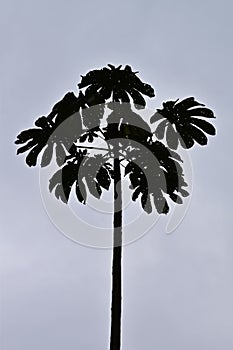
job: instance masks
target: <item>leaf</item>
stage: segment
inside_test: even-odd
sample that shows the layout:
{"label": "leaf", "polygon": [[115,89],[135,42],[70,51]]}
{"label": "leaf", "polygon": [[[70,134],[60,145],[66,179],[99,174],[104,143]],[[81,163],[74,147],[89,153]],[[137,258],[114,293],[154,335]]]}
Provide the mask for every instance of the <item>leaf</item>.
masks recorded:
{"label": "leaf", "polygon": [[100,122],[104,115],[104,108],[103,106],[98,104],[90,107],[84,108],[82,111],[82,118],[84,126],[89,130],[98,127],[100,124]]}
{"label": "leaf", "polygon": [[18,147],[17,154],[17,155],[25,152],[26,151],[27,151],[37,144],[38,143],[34,140],[29,141],[26,145],[25,145],[19,148]]}
{"label": "leaf", "polygon": [[189,195],[188,191],[187,191],[183,189],[179,189],[179,191],[183,197],[185,197],[189,196]]}
{"label": "leaf", "polygon": [[78,179],[80,180],[76,181],[76,196],[79,202],[84,203],[82,204],[86,204],[87,192],[84,184],[82,179]]}
{"label": "leaf", "polygon": [[43,153],[41,161],[41,167],[45,167],[49,165],[52,159],[53,151],[53,144],[50,142],[49,142],[46,147]]}
{"label": "leaf", "polygon": [[192,125],[190,125],[189,128],[190,132],[189,130],[191,137],[192,135],[193,139],[201,145],[206,145],[208,141],[208,140],[205,134],[199,129]]}
{"label": "leaf", "polygon": [[169,208],[168,204],[161,191],[160,189],[153,194],[154,203],[158,213],[161,214],[167,214],[169,212]]}
{"label": "leaf", "polygon": [[144,85],[143,88],[142,87],[139,91],[146,95],[150,97],[154,97],[155,95],[154,89],[148,84],[142,84]]}
{"label": "leaf", "polygon": [[49,183],[49,191],[52,192],[52,190],[56,187],[59,182],[61,182],[62,170],[63,169],[59,169],[58,171],[54,173],[52,177],[50,178]]}
{"label": "leaf", "polygon": [[188,129],[182,128],[178,125],[176,126],[177,130],[179,139],[181,144],[183,148],[187,148],[187,149],[191,148],[194,144],[194,141],[192,137],[189,133]]}
{"label": "leaf", "polygon": [[[87,87],[87,95],[85,92],[85,99],[88,100],[88,104],[90,105],[90,97],[92,100],[91,105],[99,103],[103,103],[110,98],[112,93],[113,93],[112,99],[116,102],[129,102],[129,97],[127,93],[129,93],[133,99],[136,106],[136,108],[143,108],[145,105],[145,101],[142,94],[151,97],[155,97],[154,90],[149,84],[143,83],[136,75],[137,72],[133,72],[130,66],[126,65],[124,69],[120,66],[116,67],[110,64],[107,68],[98,69],[91,71],[84,76],[82,76],[81,83],[78,84],[79,88]],[[101,89],[97,91],[97,85]],[[88,92],[91,91],[91,94]]]}
{"label": "leaf", "polygon": [[140,185],[140,180],[139,173],[138,173],[132,172],[134,173],[130,173],[129,178],[130,176],[131,185],[132,183],[133,188],[135,188]]}
{"label": "leaf", "polygon": [[116,101],[121,101],[123,103],[129,103],[130,101],[129,97],[127,93],[127,92],[122,89],[114,89],[113,93],[114,95],[114,99],[118,100]]}
{"label": "leaf", "polygon": [[58,165],[58,166],[62,166],[64,164],[66,157],[66,153],[61,143],[57,143],[56,146],[56,161]]}
{"label": "leaf", "polygon": [[43,117],[39,117],[35,122],[35,125],[38,127],[43,128],[41,129],[47,128],[49,127],[47,118],[45,116],[41,116]]}
{"label": "leaf", "polygon": [[[96,84],[102,81],[104,77],[104,73],[103,70],[94,70],[89,72],[84,76],[82,76],[81,83],[78,84],[78,87],[81,89],[92,84]],[[105,75],[106,77],[106,74]]]}
{"label": "leaf", "polygon": [[85,92],[85,99],[87,100],[92,97],[92,96],[97,94],[97,92],[100,88],[101,87],[99,83],[94,83],[96,84],[93,84],[88,87],[87,88]]}
{"label": "leaf", "polygon": [[[114,65],[110,64],[107,65],[113,70],[117,69],[116,68]],[[121,66],[120,65],[120,67],[121,67]]]}
{"label": "leaf", "polygon": [[86,133],[84,134],[81,136],[80,135],[79,141],[80,143],[84,143],[86,140],[88,136],[88,134]]}
{"label": "leaf", "polygon": [[62,199],[60,200],[66,204],[68,203],[66,202],[68,202],[63,190],[63,188],[61,184],[59,184],[55,189],[55,195],[57,199]]}
{"label": "leaf", "polygon": [[174,151],[170,150],[169,149],[170,155],[171,157],[183,163],[183,161],[179,154]]}
{"label": "leaf", "polygon": [[[166,118],[166,120],[176,127],[177,135],[177,140],[173,132],[173,136],[171,136],[172,132],[171,127],[168,127],[167,134],[167,142],[169,147],[176,149],[176,146],[178,146],[177,141],[178,139],[182,147],[187,148],[191,148],[194,144],[195,141],[202,145],[207,144],[207,140],[206,136],[201,134],[199,129],[196,130],[194,125],[211,135],[215,135],[215,128],[209,123],[201,119],[193,118],[193,116],[208,118],[215,118],[213,111],[208,108],[204,107],[202,103],[195,101],[194,97],[189,97],[177,103],[178,100],[165,102],[163,104],[163,109],[158,109],[159,113]],[[158,134],[158,138],[162,139],[163,129],[164,126],[161,122],[159,125],[160,127],[157,132]]]}
{"label": "leaf", "polygon": [[131,74],[129,81],[131,81],[134,89],[137,90],[143,94],[150,97],[154,97],[155,96],[154,89],[148,84],[143,83],[136,75],[134,72],[133,74]]}
{"label": "leaf", "polygon": [[[70,98],[77,102],[77,99],[73,93],[68,93],[64,98],[55,105],[48,117],[43,116],[36,120],[35,125],[39,128],[35,128],[22,131],[15,142],[17,144],[21,144],[30,141],[26,144],[18,149],[17,154],[25,152],[30,150],[26,158],[26,163],[30,166],[35,166],[37,162],[37,159],[41,151],[46,147],[45,155],[42,158],[42,166],[49,164],[49,160],[51,160],[52,154],[49,154],[53,148],[48,148],[48,143],[57,144],[62,144],[68,149],[73,142],[77,139],[81,132],[82,127],[81,118],[78,112],[73,114],[60,125],[58,121],[58,114],[61,113],[62,121],[68,113],[73,113],[74,107],[69,105]],[[62,166],[62,161],[58,163]],[[55,123],[52,119],[55,117]],[[60,147],[60,153],[63,151]]]}
{"label": "leaf", "polygon": [[[81,107],[82,103],[81,104],[80,98],[78,99],[73,92],[68,92],[61,100],[56,103],[52,109],[52,111],[48,117],[50,121],[51,120],[55,117],[55,121],[57,125],[61,123],[69,117],[75,113],[78,112]],[[41,127],[44,127],[43,122],[47,123],[45,122],[47,121],[40,121]]]}
{"label": "leaf", "polygon": [[33,148],[31,150],[28,154],[26,158],[26,162],[30,167],[32,166],[36,166],[38,155],[39,157],[39,154],[45,146],[46,145],[40,144],[37,145]]}
{"label": "leaf", "polygon": [[[78,171],[79,167],[78,165],[71,162],[68,162],[62,169],[62,183],[61,181],[62,196],[64,192],[64,194],[66,201],[67,202],[68,202],[70,195],[72,187],[77,180],[78,176]],[[64,197],[60,198],[64,201],[62,198]]]}
{"label": "leaf", "polygon": [[128,162],[128,163],[125,168],[125,176],[131,172],[132,170],[133,172],[134,167],[132,162]]}
{"label": "leaf", "polygon": [[89,177],[85,177],[88,189],[91,195],[92,195],[96,198],[99,199],[101,194],[99,190],[99,188],[97,188],[97,183],[95,179]]}
{"label": "leaf", "polygon": [[182,188],[187,185],[184,180],[183,170],[180,164],[181,158],[177,153],[164,146],[161,142],[156,141],[148,146],[149,150],[155,157],[158,161],[158,163],[152,164],[146,156],[141,157],[143,152],[140,149],[126,150],[127,159],[137,159],[137,165],[133,160],[128,162],[125,168],[125,175],[129,174],[129,178],[131,183],[130,188],[135,190],[132,197],[133,201],[137,199],[140,193],[144,194],[143,198],[141,198],[141,204],[145,205],[147,196],[148,198],[148,203],[146,208],[142,209],[150,213],[150,206],[151,202],[149,200],[152,194],[153,199],[157,212],[161,214],[167,214],[169,210],[169,206],[165,197],[165,193],[174,198],[176,198],[176,202],[180,204],[182,193],[185,197],[189,193]]}
{"label": "leaf", "polygon": [[132,70],[131,66],[127,65],[125,67],[125,71],[131,72],[132,74]]}
{"label": "leaf", "polygon": [[172,149],[177,149],[178,145],[178,137],[177,133],[174,129],[172,124],[170,123],[169,123],[167,128],[166,137],[167,145]]}
{"label": "leaf", "polygon": [[103,155],[99,154],[100,155],[93,156],[86,159],[87,160],[82,163],[82,166],[80,170],[80,176],[85,179],[89,191],[94,197],[99,198],[101,197],[102,191],[101,187],[102,187],[107,190],[109,189],[111,181],[111,164],[107,163],[106,164],[106,159]]}
{"label": "leaf", "polygon": [[167,125],[167,121],[166,119],[161,122],[160,123],[157,127],[155,131],[155,135],[159,140],[163,139],[165,133],[165,129]]}
{"label": "leaf", "polygon": [[133,89],[129,89],[128,92],[132,98],[136,108],[139,109],[141,109],[145,107],[146,103],[144,98],[137,90]]}
{"label": "leaf", "polygon": [[102,193],[102,190],[98,182],[96,184],[96,188],[99,195],[100,197]]}
{"label": "leaf", "polygon": [[94,139],[93,135],[90,133],[89,132],[88,141],[88,142],[92,143]]}
{"label": "leaf", "polygon": [[178,204],[182,204],[183,202],[181,198],[181,197],[174,193],[172,193],[171,195],[170,193],[170,198],[175,202]]}
{"label": "leaf", "polygon": [[135,201],[138,197],[141,192],[141,188],[139,187],[137,187],[133,193],[132,196],[132,200]]}
{"label": "leaf", "polygon": [[79,201],[85,204],[86,199],[85,195],[86,189],[82,187],[84,186],[83,181],[81,176],[79,176],[80,171],[80,167],[83,163],[83,158],[87,157],[85,152],[80,151],[75,153],[76,157],[72,161],[68,161],[65,165],[54,174],[49,181],[49,191],[52,192],[55,188],[55,196],[60,199],[65,203],[69,203],[68,202],[73,185],[76,184],[76,195]]}
{"label": "leaf", "polygon": [[187,111],[187,116],[198,116],[208,118],[215,118],[213,111],[207,108],[193,108],[195,109],[191,109]]}
{"label": "leaf", "polygon": [[17,137],[17,141],[16,139],[15,144],[20,144],[25,143],[30,140],[33,139],[37,139],[41,137],[41,131],[40,129],[32,128],[34,129],[30,129],[22,131]]}
{"label": "leaf", "polygon": [[96,179],[100,186],[107,190],[109,190],[110,185],[111,183],[111,179],[108,171],[103,165],[99,170],[96,176]]}
{"label": "leaf", "polygon": [[155,122],[159,121],[159,120],[164,118],[164,116],[158,112],[154,113],[151,117],[150,121],[151,123],[155,123]]}
{"label": "leaf", "polygon": [[110,98],[112,93],[111,88],[103,86],[99,91],[99,95],[105,100],[103,101],[106,101]]}
{"label": "leaf", "polygon": [[152,208],[150,198],[147,191],[143,192],[143,193],[141,197],[141,203],[142,207],[144,210],[145,211],[149,214],[152,212]]}
{"label": "leaf", "polygon": [[205,120],[200,119],[196,118],[190,118],[190,122],[195,125],[201,129],[205,132],[211,135],[215,135],[216,133],[214,126]]}
{"label": "leaf", "polygon": [[195,101],[194,97],[189,97],[183,100],[178,103],[176,103],[175,110],[179,113],[180,113],[187,110],[187,109],[197,106],[204,106],[204,105],[196,101]]}

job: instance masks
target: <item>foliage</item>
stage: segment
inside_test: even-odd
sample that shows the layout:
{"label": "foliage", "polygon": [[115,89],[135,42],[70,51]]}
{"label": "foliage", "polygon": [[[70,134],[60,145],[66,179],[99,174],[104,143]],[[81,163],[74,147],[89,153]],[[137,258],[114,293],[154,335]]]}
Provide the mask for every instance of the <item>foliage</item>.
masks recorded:
{"label": "foliage", "polygon": [[163,104],[163,109],[158,109],[156,113],[151,118],[152,123],[156,122],[160,120],[160,122],[155,131],[155,135],[159,140],[163,139],[165,133],[168,147],[172,149],[177,149],[179,141],[183,148],[190,148],[194,145],[195,141],[201,145],[207,145],[208,140],[205,134],[206,133],[210,135],[215,135],[215,130],[214,126],[202,118],[214,118],[214,113],[203,104],[196,101],[193,97],[189,97],[178,103],[178,100],[174,101],[169,101]]}
{"label": "foliage", "polygon": [[[191,148],[195,142],[201,145],[207,145],[207,138],[206,134],[215,135],[215,127],[205,120],[214,118],[214,113],[192,97],[181,100],[163,102],[163,109],[158,109],[151,117],[151,123],[157,123],[155,130],[137,112],[144,109],[146,105],[145,97],[155,97],[154,90],[149,84],[143,83],[129,65],[115,67],[109,63],[108,67],[91,71],[81,78],[78,97],[72,92],[68,92],[60,101],[56,103],[49,114],[36,120],[34,128],[22,131],[17,137],[16,144],[23,145],[18,149],[17,154],[28,152],[26,163],[30,166],[35,166],[41,153],[41,167],[48,166],[55,155],[57,164],[59,168],[49,181],[49,190],[54,192],[55,196],[63,202],[68,203],[72,190],[75,189],[76,198],[81,204],[86,204],[88,194],[100,199],[103,190],[109,190],[114,176],[113,160],[116,156],[121,158],[121,165],[125,167],[124,175],[129,178],[133,201],[140,199],[142,209],[149,214],[155,209],[160,214],[167,214],[169,210],[169,198],[178,204],[182,204],[182,197],[188,196],[182,165],[182,160],[177,150],[180,144],[183,148]],[[101,139],[105,140],[106,148],[99,152],[100,148],[95,147],[95,141]],[[95,153],[91,154],[90,149],[95,149]],[[105,118],[107,111],[109,115]]]}

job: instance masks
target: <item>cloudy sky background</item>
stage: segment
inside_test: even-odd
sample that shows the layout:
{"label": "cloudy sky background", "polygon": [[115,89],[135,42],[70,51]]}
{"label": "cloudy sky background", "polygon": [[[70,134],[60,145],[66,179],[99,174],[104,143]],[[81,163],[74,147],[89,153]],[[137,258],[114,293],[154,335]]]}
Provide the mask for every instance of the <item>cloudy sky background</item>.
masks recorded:
{"label": "cloudy sky background", "polygon": [[158,97],[149,103],[150,107],[159,108],[163,100],[194,96],[216,112],[217,137],[211,138],[208,146],[203,148],[196,146],[190,151],[194,170],[194,189],[190,208],[179,228],[171,235],[164,234],[168,218],[164,218],[143,238],[124,248],[123,311],[122,350],[158,349],[163,350],[220,350],[231,350],[233,346],[233,265],[232,184],[233,169],[231,161],[233,120],[232,115],[233,48],[232,43],[233,24],[232,19],[233,6],[231,1],[127,1],[123,2],[95,1],[8,1],[1,2],[1,63],[0,67],[1,149],[2,168],[1,175],[1,276],[0,309],[1,345],[3,350],[43,350],[108,349],[110,317],[111,275],[111,251],[86,248],[64,237],[51,223],[42,204],[39,186],[39,168],[26,168],[23,157],[15,157],[16,149],[12,142],[21,130],[32,126],[36,117],[48,113],[53,105],[68,91],[75,91],[81,75],[107,64],[129,64],[140,73],[141,78],[155,87]]}

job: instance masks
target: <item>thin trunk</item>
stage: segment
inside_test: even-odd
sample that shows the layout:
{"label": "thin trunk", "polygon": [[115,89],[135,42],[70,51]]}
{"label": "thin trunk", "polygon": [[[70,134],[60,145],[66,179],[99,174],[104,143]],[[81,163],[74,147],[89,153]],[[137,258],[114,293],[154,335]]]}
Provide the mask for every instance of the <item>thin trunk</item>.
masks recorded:
{"label": "thin trunk", "polygon": [[110,346],[110,350],[120,350],[121,344],[121,302],[122,298],[121,283],[121,269],[122,247],[122,196],[121,181],[120,162],[118,154],[114,160],[114,222],[113,220],[114,231],[113,244],[114,242],[113,251],[112,276],[112,296],[111,319],[111,327]]}

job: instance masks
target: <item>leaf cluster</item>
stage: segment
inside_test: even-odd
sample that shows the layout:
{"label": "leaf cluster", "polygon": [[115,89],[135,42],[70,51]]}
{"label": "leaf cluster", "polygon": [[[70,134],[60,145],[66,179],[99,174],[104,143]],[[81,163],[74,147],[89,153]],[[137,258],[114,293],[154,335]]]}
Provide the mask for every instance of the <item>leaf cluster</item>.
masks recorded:
{"label": "leaf cluster", "polygon": [[[181,100],[163,102],[163,108],[159,109],[152,115],[150,120],[152,124],[156,123],[156,127],[153,131],[151,125],[142,118],[138,111],[144,109],[146,105],[145,97],[155,97],[154,89],[150,85],[143,82],[129,65],[116,67],[110,64],[106,67],[93,70],[81,77],[81,81],[78,85],[79,90],[78,97],[72,92],[66,93],[64,97],[54,105],[49,114],[38,118],[35,122],[35,127],[21,132],[15,142],[19,146],[17,154],[28,152],[26,159],[27,166],[36,166],[40,154],[42,168],[51,164],[54,154],[59,168],[49,181],[49,190],[54,192],[55,196],[63,202],[68,203],[72,190],[75,189],[76,198],[81,203],[86,204],[88,193],[99,199],[104,189],[109,191],[114,175],[113,160],[116,156],[121,158],[121,165],[125,167],[123,174],[129,178],[133,201],[139,200],[144,211],[150,214],[154,209],[160,214],[167,214],[169,210],[169,199],[178,204],[182,203],[182,197],[188,196],[182,165],[182,160],[177,150],[181,147],[189,149],[196,143],[203,146],[207,144],[207,135],[215,135],[215,128],[208,120],[215,117],[212,111],[191,97]],[[105,142],[106,148],[98,148],[94,142],[99,139]],[[102,149],[102,152],[90,153],[90,149],[97,151]],[[110,112],[105,119],[106,111]]]}

